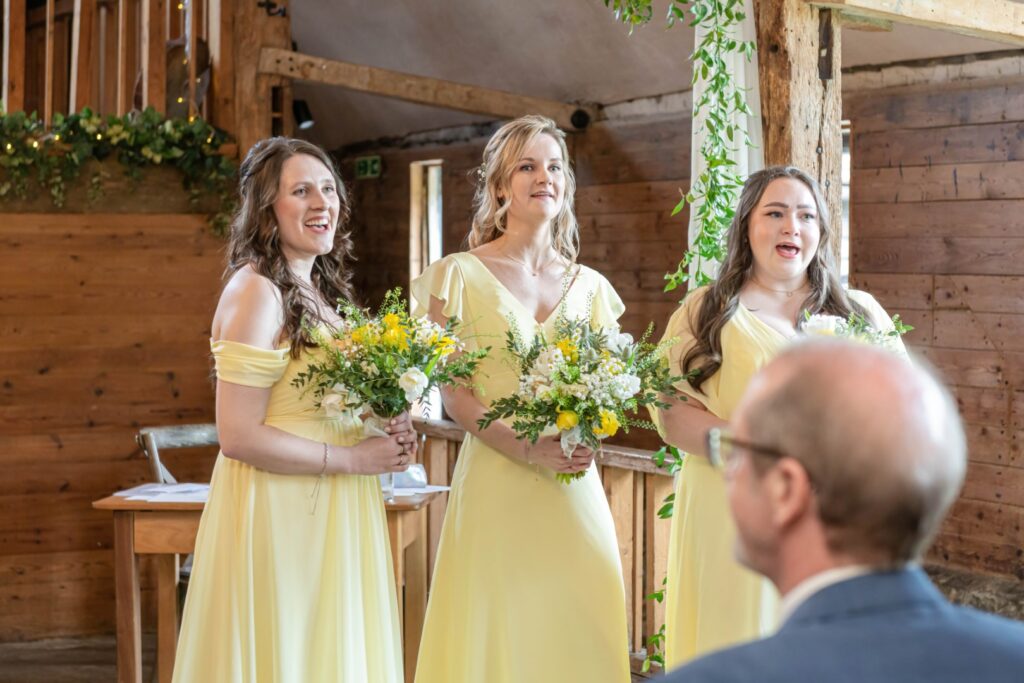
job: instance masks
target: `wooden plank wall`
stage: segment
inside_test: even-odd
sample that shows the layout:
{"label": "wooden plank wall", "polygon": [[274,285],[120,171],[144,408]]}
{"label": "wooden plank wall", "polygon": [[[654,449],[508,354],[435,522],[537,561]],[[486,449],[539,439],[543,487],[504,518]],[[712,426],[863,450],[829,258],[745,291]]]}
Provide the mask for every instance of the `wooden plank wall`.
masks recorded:
{"label": "wooden plank wall", "polygon": [[935,364],[953,386],[967,427],[971,459],[966,485],[932,552],[935,559],[952,565],[1024,579],[1024,431],[1024,105],[1024,81],[1012,84],[940,86],[886,93],[859,93],[844,102],[852,130],[851,227],[851,279],[855,286],[871,291],[890,312],[898,312],[918,327],[908,336],[912,346]]}
{"label": "wooden plank wall", "polygon": [[[0,283],[0,466],[5,474],[0,479],[0,641],[114,632],[112,521],[109,514],[92,510],[90,503],[114,490],[148,481],[149,469],[133,438],[139,426],[212,421],[213,389],[210,378],[209,324],[221,280],[223,240],[210,236],[204,215],[194,214],[0,213]],[[169,468],[184,480],[208,480],[215,451],[196,449],[164,454]]]}

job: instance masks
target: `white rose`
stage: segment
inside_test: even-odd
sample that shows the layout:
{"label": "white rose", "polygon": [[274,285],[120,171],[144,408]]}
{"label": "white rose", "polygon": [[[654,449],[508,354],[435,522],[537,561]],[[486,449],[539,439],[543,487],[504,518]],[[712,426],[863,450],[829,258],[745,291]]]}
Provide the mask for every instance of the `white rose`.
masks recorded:
{"label": "white rose", "polygon": [[608,349],[617,355],[621,354],[634,343],[633,336],[627,333],[622,333],[616,328],[610,328],[606,333]]}
{"label": "white rose", "polygon": [[808,335],[829,336],[836,336],[840,334],[844,323],[843,319],[836,316],[817,314],[809,317],[804,323],[802,329],[803,333]]}
{"label": "white rose", "polygon": [[423,394],[428,384],[428,377],[418,368],[410,368],[403,373],[399,379],[399,386],[405,393],[405,400],[411,403],[419,399]]}

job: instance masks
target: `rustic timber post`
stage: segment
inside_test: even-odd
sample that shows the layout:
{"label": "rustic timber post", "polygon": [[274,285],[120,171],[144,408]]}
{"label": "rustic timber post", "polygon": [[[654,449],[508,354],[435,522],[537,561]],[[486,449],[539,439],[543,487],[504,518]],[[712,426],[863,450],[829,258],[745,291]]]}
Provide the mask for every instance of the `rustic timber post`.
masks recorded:
{"label": "rustic timber post", "polygon": [[841,172],[842,139],[841,135],[840,24],[838,16],[830,10],[817,8],[802,0],[756,0],[756,18],[765,165],[790,164],[800,167],[817,179],[825,196],[833,228],[833,241],[838,255],[841,235]]}
{"label": "rustic timber post", "polygon": [[234,103],[239,157],[243,159],[254,142],[271,135],[271,86],[279,83],[279,79],[259,72],[260,55],[262,47],[273,47],[287,49],[290,45],[290,23],[288,2],[276,2],[276,10],[285,12],[272,16],[255,2],[236,2],[234,28],[235,43],[234,66],[235,70]]}

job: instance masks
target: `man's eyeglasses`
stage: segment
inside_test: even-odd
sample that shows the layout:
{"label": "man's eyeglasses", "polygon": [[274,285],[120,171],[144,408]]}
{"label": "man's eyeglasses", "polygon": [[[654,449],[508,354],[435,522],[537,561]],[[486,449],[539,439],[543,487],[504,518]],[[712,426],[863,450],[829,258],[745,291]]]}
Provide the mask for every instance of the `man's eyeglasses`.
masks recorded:
{"label": "man's eyeglasses", "polygon": [[745,450],[764,456],[779,459],[785,457],[784,453],[775,448],[741,440],[735,439],[728,430],[717,428],[711,428],[706,435],[706,444],[710,462],[716,469],[723,470],[733,462],[740,451]]}

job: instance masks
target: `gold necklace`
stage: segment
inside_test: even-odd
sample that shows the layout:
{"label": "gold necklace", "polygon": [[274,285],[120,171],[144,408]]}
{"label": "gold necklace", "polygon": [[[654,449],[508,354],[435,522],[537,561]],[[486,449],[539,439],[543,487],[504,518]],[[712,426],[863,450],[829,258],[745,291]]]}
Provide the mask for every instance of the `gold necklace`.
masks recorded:
{"label": "gold necklace", "polygon": [[539,266],[536,270],[523,261],[512,256],[500,248],[500,253],[508,259],[513,261],[525,267],[530,274],[534,277],[538,277],[539,271],[548,265],[557,258],[558,254],[549,258]]}
{"label": "gold necklace", "polygon": [[808,283],[806,281],[799,287],[793,290],[779,290],[768,287],[759,282],[756,277],[752,275],[751,280],[755,285],[766,291],[783,294],[790,298],[797,292],[806,288]]}

